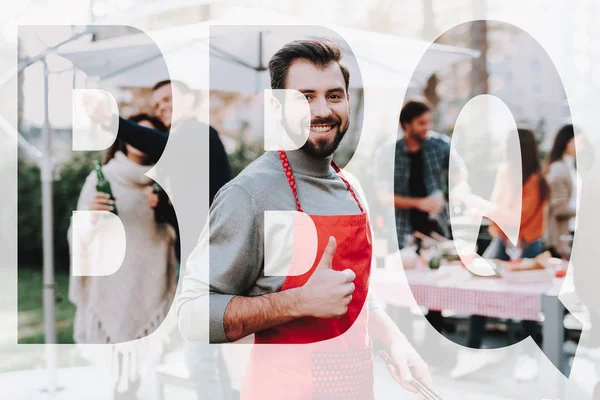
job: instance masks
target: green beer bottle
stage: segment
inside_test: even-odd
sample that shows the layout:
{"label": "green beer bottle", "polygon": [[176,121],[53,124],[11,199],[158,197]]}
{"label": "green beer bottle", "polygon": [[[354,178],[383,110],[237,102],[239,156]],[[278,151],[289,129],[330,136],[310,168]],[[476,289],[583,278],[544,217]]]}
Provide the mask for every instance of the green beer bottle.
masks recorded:
{"label": "green beer bottle", "polygon": [[[100,162],[94,160],[94,169],[96,170],[97,178],[97,183],[96,188],[97,192],[105,193],[109,195],[111,200],[115,200],[110,184],[105,178],[102,170]],[[116,215],[118,214],[116,204],[117,203],[113,204],[113,208],[112,212]]]}

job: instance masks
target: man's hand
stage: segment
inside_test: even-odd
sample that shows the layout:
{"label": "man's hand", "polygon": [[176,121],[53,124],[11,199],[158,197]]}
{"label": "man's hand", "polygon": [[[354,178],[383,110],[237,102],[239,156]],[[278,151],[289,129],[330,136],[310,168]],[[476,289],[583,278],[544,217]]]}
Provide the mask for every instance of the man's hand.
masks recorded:
{"label": "man's hand", "polygon": [[415,377],[431,388],[432,381],[426,364],[408,341],[404,339],[400,339],[392,344],[389,350],[391,358],[396,367],[388,366],[390,373],[399,384],[405,389],[412,392],[418,392],[412,384]]}
{"label": "man's hand", "polygon": [[89,94],[89,93],[82,96],[82,103],[89,118],[94,122],[101,125],[109,125],[112,121],[113,115],[109,96],[105,93],[99,94],[101,93]]}
{"label": "man's hand", "polygon": [[304,286],[269,294],[251,297],[235,296],[229,301],[223,317],[223,325],[228,341],[236,341],[251,334],[278,326],[298,318],[310,316],[321,318],[329,318],[340,317],[346,313],[348,304],[351,300],[354,287],[352,282],[355,278],[354,271],[346,270],[340,272],[332,270],[332,262],[336,248],[336,240],[330,236],[329,242],[320,261],[312,275]]}
{"label": "man's hand", "polygon": [[352,270],[336,271],[332,270],[332,263],[337,244],[334,237],[330,237],[328,244],[320,261],[315,270],[305,285],[299,288],[299,304],[301,315],[322,318],[334,318],[343,316],[347,311],[347,307],[351,300],[355,288],[353,281],[356,276]]}
{"label": "man's hand", "polygon": [[440,214],[443,210],[445,205],[445,201],[442,195],[434,194],[420,199],[417,204],[417,208],[422,211],[431,214],[436,215]]}
{"label": "man's hand", "polygon": [[417,202],[417,208],[422,211],[428,213],[434,213],[438,206],[436,199],[431,196],[426,197],[422,198]]}

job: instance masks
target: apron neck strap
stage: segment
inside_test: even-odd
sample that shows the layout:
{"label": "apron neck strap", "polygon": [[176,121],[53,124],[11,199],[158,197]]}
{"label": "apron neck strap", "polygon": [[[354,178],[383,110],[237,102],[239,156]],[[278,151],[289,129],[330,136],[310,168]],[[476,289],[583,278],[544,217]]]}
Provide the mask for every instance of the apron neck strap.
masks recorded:
{"label": "apron neck strap", "polygon": [[[297,193],[297,189],[294,176],[287,156],[284,150],[280,149],[278,151],[281,162],[285,172],[288,183],[294,195],[298,212],[303,212]],[[353,197],[357,204],[362,214],[365,212],[359,200],[351,186],[348,181],[344,178],[338,165],[332,160],[331,164],[333,168],[342,180]]]}

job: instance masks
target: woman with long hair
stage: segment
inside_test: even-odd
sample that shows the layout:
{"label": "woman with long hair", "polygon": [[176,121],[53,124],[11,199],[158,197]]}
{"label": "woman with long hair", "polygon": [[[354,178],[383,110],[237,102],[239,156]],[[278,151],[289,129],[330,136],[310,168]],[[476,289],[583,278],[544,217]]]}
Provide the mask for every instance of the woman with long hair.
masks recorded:
{"label": "woman with long hair", "polygon": [[[533,132],[528,129],[518,129],[521,157],[520,161],[521,173],[519,177],[518,170],[519,159],[507,152],[507,160],[498,172],[492,196],[495,207],[488,214],[492,220],[489,231],[493,239],[482,258],[510,261],[507,248],[514,248],[504,231],[494,222],[514,220],[514,205],[521,201],[521,212],[519,225],[518,248],[522,258],[534,258],[544,251],[543,238],[545,227],[545,211],[549,196],[549,187],[543,175],[536,141]],[[538,365],[531,355],[525,354],[518,357],[514,375],[515,379],[525,381],[534,379],[538,373]],[[465,351],[453,373],[454,378],[471,373],[485,365],[483,356]],[[474,348],[481,348],[487,317],[474,315],[470,317],[467,347]],[[537,325],[536,321],[523,321],[523,329],[526,335],[536,338]],[[519,197],[519,184],[523,186]]]}
{"label": "woman with long hair", "polygon": [[550,186],[550,196],[548,212],[547,246],[554,256],[567,259],[570,255],[570,250],[569,242],[561,239],[564,235],[568,235],[573,232],[577,205],[577,171],[575,165],[575,133],[572,123],[562,127],[556,134],[551,150],[547,156],[545,170],[547,180]]}
{"label": "woman with long hair", "polygon": [[[507,160],[498,172],[492,198],[497,207],[490,214],[492,221],[489,232],[493,239],[483,257],[493,259],[510,259],[506,252],[510,246],[507,236],[494,221],[498,222],[507,217],[512,218],[514,207],[521,199],[521,215],[519,226],[518,246],[522,251],[521,258],[534,258],[542,252],[545,223],[544,218],[547,204],[550,194],[550,189],[542,171],[537,143],[532,130],[520,128],[518,134],[521,157],[520,161],[521,173],[519,177],[518,172],[518,158],[511,154],[507,154]],[[522,188],[520,200],[518,197],[518,191],[519,183]]]}
{"label": "woman with long hair", "polygon": [[[69,298],[76,306],[74,325],[74,339],[77,344],[112,344],[107,360],[105,346],[94,354],[86,354],[93,362],[106,361],[110,369],[116,386],[114,398],[133,398],[140,384],[140,369],[145,365],[144,358],[161,345],[160,333],[165,335],[163,323],[170,308],[176,289],[174,246],[175,230],[168,224],[156,222],[153,209],[148,206],[146,188],[153,182],[145,174],[152,166],[152,161],[141,151],[118,139],[105,153],[102,171],[112,190],[114,200],[105,194],[96,191],[97,176],[95,171],[88,176],[82,189],[77,206],[77,210],[106,211],[116,211],[126,233],[126,243],[116,243],[118,236],[112,234],[110,218],[92,214],[84,214],[83,220],[75,214],[69,232],[73,272],[84,270],[93,272],[84,275],[72,273],[69,290]],[[130,118],[138,123],[153,128],[164,128],[160,121],[147,115],[140,115]],[[119,268],[111,274],[102,273],[107,267],[106,259],[118,264],[114,254],[124,247],[124,256]]]}

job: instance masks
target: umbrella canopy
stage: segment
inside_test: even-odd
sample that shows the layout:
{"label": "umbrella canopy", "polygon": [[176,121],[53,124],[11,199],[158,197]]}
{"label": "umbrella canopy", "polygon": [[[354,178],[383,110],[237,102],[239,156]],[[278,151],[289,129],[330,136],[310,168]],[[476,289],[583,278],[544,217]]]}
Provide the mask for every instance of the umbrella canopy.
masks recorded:
{"label": "umbrella canopy", "polygon": [[448,46],[372,32],[346,28],[314,26],[283,15],[268,12],[252,18],[251,25],[241,25],[242,20],[233,19],[217,20],[133,35],[84,44],[70,44],[62,48],[58,54],[68,59],[89,76],[97,77],[106,86],[148,87],[163,79],[175,79],[180,80],[197,89],[247,93],[256,92],[269,87],[267,64],[272,55],[286,43],[293,40],[325,38],[336,41],[344,50],[343,61],[351,71],[351,87],[406,87],[412,79],[412,84],[422,85],[433,73],[462,60],[479,56],[478,51]]}

